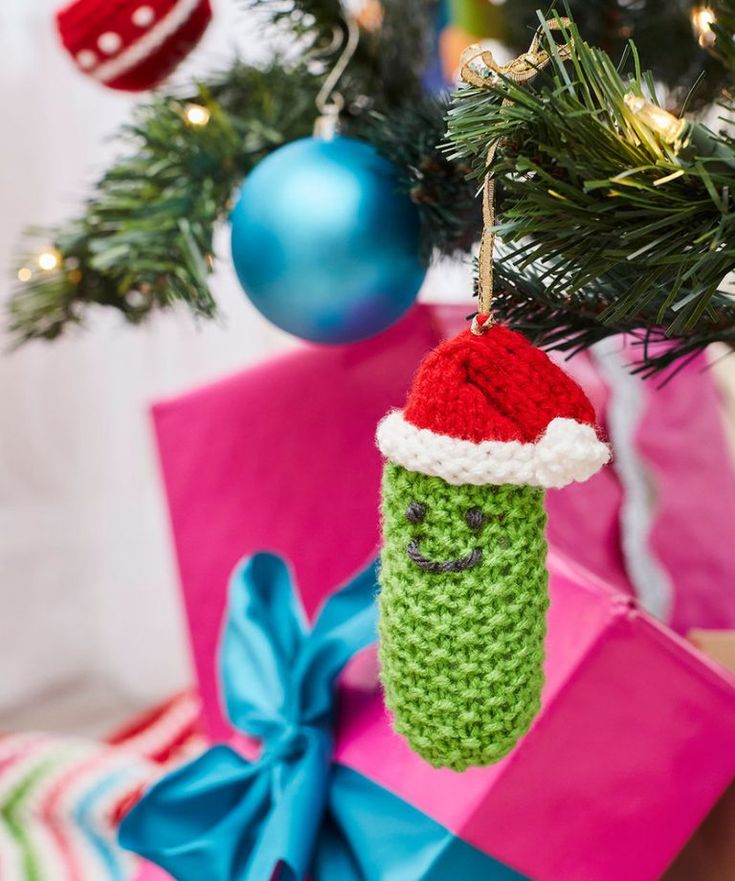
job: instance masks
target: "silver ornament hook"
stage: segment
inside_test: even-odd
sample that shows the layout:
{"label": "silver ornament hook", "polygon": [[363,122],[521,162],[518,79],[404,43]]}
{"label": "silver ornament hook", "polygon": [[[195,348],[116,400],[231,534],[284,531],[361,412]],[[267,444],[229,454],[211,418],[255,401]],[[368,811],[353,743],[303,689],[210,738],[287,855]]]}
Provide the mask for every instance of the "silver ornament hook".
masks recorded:
{"label": "silver ornament hook", "polygon": [[343,50],[335,65],[325,80],[315,100],[316,106],[320,114],[315,123],[314,136],[326,139],[332,139],[339,131],[339,116],[344,106],[344,97],[336,88],[356,51],[360,37],[359,27],[354,17],[347,15],[345,19],[347,33]]}

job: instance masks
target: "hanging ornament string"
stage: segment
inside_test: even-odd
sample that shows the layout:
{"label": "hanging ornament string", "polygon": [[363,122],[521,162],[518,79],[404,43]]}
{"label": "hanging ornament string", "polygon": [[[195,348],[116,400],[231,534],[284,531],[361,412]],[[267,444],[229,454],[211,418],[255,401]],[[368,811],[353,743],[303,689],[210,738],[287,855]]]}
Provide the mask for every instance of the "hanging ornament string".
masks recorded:
{"label": "hanging ornament string", "polygon": [[339,116],[344,106],[344,99],[341,93],[335,90],[354,55],[359,43],[360,33],[358,23],[352,15],[345,15],[346,36],[343,50],[335,65],[325,80],[316,98],[315,103],[320,115],[315,124],[314,136],[329,139],[337,133],[339,125]]}
{"label": "hanging ornament string", "polygon": [[[551,60],[552,54],[540,44],[546,28],[538,27],[528,51],[504,65],[499,65],[490,51],[477,44],[472,45],[464,51],[461,61],[461,77],[465,83],[483,89],[487,88],[503,77],[519,84],[525,83],[537,75]],[[474,334],[479,335],[494,322],[491,314],[493,298],[493,259],[495,239],[495,182],[490,170],[498,147],[497,140],[490,144],[486,158],[483,188],[483,228],[479,256],[478,291],[478,311],[473,320],[471,329]],[[571,24],[567,18],[548,20],[545,25],[551,30],[561,30]],[[562,60],[571,58],[572,44],[568,42],[555,47],[555,51]],[[505,98],[503,107],[511,103]]]}

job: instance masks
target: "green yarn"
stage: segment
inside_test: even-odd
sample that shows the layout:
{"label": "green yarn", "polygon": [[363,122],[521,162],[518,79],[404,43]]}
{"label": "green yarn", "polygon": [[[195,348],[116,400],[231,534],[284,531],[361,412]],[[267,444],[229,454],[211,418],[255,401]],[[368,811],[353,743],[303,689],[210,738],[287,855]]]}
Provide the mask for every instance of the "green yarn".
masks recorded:
{"label": "green yarn", "polygon": [[[445,766],[460,772],[469,766],[491,764],[508,754],[539,712],[543,675],[545,617],[548,604],[543,490],[526,486],[451,486],[440,478],[411,472],[388,461],[384,470],[382,510],[384,535],[381,570],[380,619],[380,656],[386,703],[393,714],[395,730],[406,738],[412,748],[434,766]],[[478,563],[461,572],[427,572],[409,555],[411,541],[426,561],[449,561],[463,558],[477,548],[482,549]],[[466,518],[471,510],[469,522],[486,521],[474,530]]]}
{"label": "green yarn", "polygon": [[30,832],[29,816],[31,816],[29,801],[31,801],[38,783],[43,781],[63,759],[62,755],[50,757],[37,765],[19,780],[11,790],[4,797],[0,809],[0,821],[3,821],[10,835],[15,841],[22,855],[23,871],[23,881],[43,881],[43,873],[37,850]]}

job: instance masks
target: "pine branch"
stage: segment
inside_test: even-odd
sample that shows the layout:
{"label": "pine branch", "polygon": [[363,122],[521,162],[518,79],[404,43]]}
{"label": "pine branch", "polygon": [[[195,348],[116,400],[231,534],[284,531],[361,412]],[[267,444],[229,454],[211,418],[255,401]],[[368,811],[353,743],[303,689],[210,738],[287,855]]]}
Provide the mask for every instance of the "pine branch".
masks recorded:
{"label": "pine branch", "polygon": [[[510,248],[498,261],[498,312],[545,344],[569,351],[624,329],[650,340],[665,332],[672,341],[670,348],[642,352],[643,369],[655,369],[716,339],[735,344],[733,304],[720,282],[735,264],[735,216],[729,207],[735,172],[735,142],[696,125],[690,128],[684,149],[678,152],[660,141],[623,102],[626,91],[652,95],[651,79],[640,73],[634,48],[618,68],[605,53],[587,46],[574,31],[576,49],[571,64],[556,62],[529,87],[499,80],[489,90],[461,89],[450,115],[452,155],[441,152],[446,104],[419,95],[434,0],[384,0],[384,23],[376,33],[364,33],[358,53],[341,85],[346,133],[370,141],[400,168],[401,186],[416,203],[422,219],[424,254],[467,252],[482,228],[477,190],[489,141],[501,139],[494,170],[498,185],[501,233]],[[132,322],[182,300],[197,314],[210,317],[217,308],[208,286],[214,229],[228,214],[235,187],[254,165],[279,145],[311,132],[315,96],[339,48],[332,38],[342,25],[340,0],[240,0],[259,9],[274,28],[284,28],[303,41],[304,59],[292,65],[277,62],[263,70],[237,63],[184,96],[160,95],[140,107],[119,138],[130,151],[104,174],[78,218],[54,231],[51,239],[61,258],[59,270],[37,272],[10,301],[11,327],[19,339],[55,338],[70,324],[81,323],[91,304],[113,306]],[[638,35],[666,16],[659,0],[624,5],[617,0],[585,0],[591,26],[603,7],[615,13],[602,24],[621,41],[631,15]],[[735,0],[717,0],[718,39],[714,49],[727,68],[735,69],[730,28],[735,25]],[[208,107],[210,124],[199,128],[187,125],[183,111],[190,100]],[[509,16],[523,13],[524,0],[506,6]],[[690,38],[680,26],[677,39],[684,50]],[[524,21],[522,49],[529,38]]]}
{"label": "pine branch", "polygon": [[[375,32],[364,28],[354,57],[340,84],[340,91],[351,101],[359,100],[359,111],[367,107],[382,112],[401,107],[421,94],[421,81],[426,65],[432,27],[438,0],[379,0],[382,11],[382,25]],[[256,9],[270,21],[271,25],[294,36],[303,38],[308,49],[319,51],[333,44],[335,35],[344,38],[343,10],[341,0],[243,0],[246,8]],[[325,64],[330,63],[330,56],[325,56]]]}
{"label": "pine branch", "polygon": [[709,5],[716,19],[710,27],[715,36],[715,42],[710,48],[711,53],[732,73],[735,69],[735,41],[733,37],[735,33],[735,0],[715,0]]}
{"label": "pine branch", "polygon": [[627,73],[617,68],[605,53],[587,45],[573,25],[567,36],[575,44],[571,61],[566,65],[557,56],[531,87],[498,78],[486,89],[466,88],[459,90],[449,121],[454,158],[473,162],[476,176],[482,176],[488,144],[497,138],[500,146],[492,168],[499,188],[499,233],[509,250],[502,264],[511,261],[516,272],[531,272],[542,284],[530,298],[505,311],[516,327],[538,325],[541,306],[549,326],[536,335],[560,345],[559,330],[572,331],[574,344],[587,345],[620,329],[663,330],[684,350],[701,342],[732,338],[733,315],[730,296],[719,285],[735,265],[735,216],[729,196],[735,186],[735,152],[731,141],[697,125],[686,149],[678,153],[655,135],[623,101],[627,92],[652,96],[650,80],[641,74],[633,48]]}
{"label": "pine branch", "polygon": [[[229,70],[208,80],[187,96],[157,96],[137,108],[132,123],[119,133],[119,141],[130,153],[107,170],[79,218],[43,234],[60,255],[57,270],[37,272],[20,287],[9,303],[10,329],[19,340],[57,337],[69,325],[82,323],[90,304],[113,306],[132,322],[140,322],[153,311],[184,301],[195,314],[210,317],[217,311],[207,280],[213,265],[212,241],[216,225],[226,219],[235,187],[253,166],[279,145],[310,133],[316,112],[313,101],[339,45],[330,36],[342,25],[340,0],[300,0],[295,4],[261,0],[258,5],[275,27],[290,27],[305,43],[304,61],[289,65],[277,61],[263,71],[237,62]],[[422,44],[428,35],[427,17],[433,6],[432,0],[387,0],[381,31],[363,35],[358,55],[340,88],[346,99],[345,133],[369,139],[398,164],[404,188],[416,200],[422,220],[424,256],[467,249],[480,230],[472,183],[439,152],[447,105],[421,99]],[[211,116],[206,127],[188,125],[184,111],[190,101],[205,106]],[[329,30],[332,56],[319,56]],[[388,120],[383,127],[372,124],[377,117]],[[34,265],[28,254],[23,265]]]}
{"label": "pine branch", "polygon": [[[727,83],[732,65],[724,65],[698,44],[692,25],[692,16],[695,0],[571,0],[556,0],[547,5],[563,16],[568,9],[580,32],[589,44],[601,49],[617,63],[626,52],[629,40],[633,40],[656,81],[665,85],[672,93],[667,103],[673,107],[680,106],[695,82],[696,88],[688,107],[699,107],[713,102]],[[505,5],[506,30],[510,44],[517,54],[527,49],[531,34],[537,26],[537,10],[546,8],[536,0],[515,0]],[[726,4],[733,0],[716,0]]]}
{"label": "pine branch", "polygon": [[[186,302],[194,313],[212,317],[216,308],[206,280],[212,264],[212,242],[215,224],[228,214],[234,185],[260,160],[283,142],[309,133],[313,118],[313,99],[319,84],[301,65],[289,70],[275,63],[264,71],[238,63],[223,75],[215,78],[187,98],[160,96],[136,108],[132,123],[120,132],[120,141],[131,149],[128,155],[113,165],[99,182],[81,217],[51,232],[50,238],[61,259],[58,270],[38,273],[14,295],[9,304],[10,330],[21,339],[57,337],[67,325],[81,322],[89,304],[114,306],[130,321],[139,322],[155,308],[167,308],[177,301]],[[184,112],[189,99],[207,108],[211,116],[208,125],[199,127],[188,125]]]}
{"label": "pine branch", "polygon": [[565,352],[569,357],[611,335],[626,333],[638,342],[632,372],[649,377],[669,367],[675,362],[701,351],[714,342],[722,342],[735,349],[735,302],[723,302],[714,320],[703,320],[693,331],[670,337],[659,327],[649,325],[645,317],[633,315],[606,324],[600,323],[600,315],[618,296],[618,292],[599,286],[591,286],[575,295],[552,293],[529,266],[521,271],[509,261],[498,260],[496,264],[497,289],[494,299],[494,312],[499,318],[523,333],[544,348]]}
{"label": "pine branch", "polygon": [[477,196],[477,184],[469,178],[470,166],[467,162],[450,162],[444,147],[448,99],[425,96],[388,115],[373,114],[357,127],[355,133],[374,144],[379,151],[399,168],[401,188],[417,206],[421,217],[424,258],[428,262],[434,252],[445,257],[468,253],[479,237],[482,227],[481,204]]}

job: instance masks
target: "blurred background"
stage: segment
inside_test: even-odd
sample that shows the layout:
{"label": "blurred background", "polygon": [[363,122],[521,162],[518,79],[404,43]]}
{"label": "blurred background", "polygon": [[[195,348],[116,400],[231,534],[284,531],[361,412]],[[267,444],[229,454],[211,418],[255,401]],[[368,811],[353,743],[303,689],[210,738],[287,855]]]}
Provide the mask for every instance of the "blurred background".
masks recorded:
{"label": "blurred background", "polygon": [[[3,325],[5,352],[0,360],[3,408],[0,414],[0,567],[6,613],[0,619],[0,668],[14,671],[0,681],[0,729],[25,730],[40,727],[93,735],[191,680],[164,500],[161,493],[148,407],[153,402],[295,345],[293,338],[274,327],[244,298],[229,259],[220,261],[213,285],[221,310],[216,322],[195,321],[183,307],[133,328],[102,308],[90,312],[87,330],[73,330],[53,345],[34,343],[9,352],[12,341]],[[0,250],[5,301],[10,295],[24,229],[60,222],[75,213],[90,185],[122,148],[110,138],[139,98],[103,88],[78,73],[59,46],[53,14],[58,5],[46,0],[6,0],[0,9],[0,77],[4,106],[1,172]],[[175,73],[170,86],[222,68],[238,54],[252,64],[274,52],[256,25],[258,16],[226,0],[214,0],[212,23],[192,54]],[[423,299],[462,300],[472,275],[468,263],[436,268],[424,284]],[[228,229],[220,229],[216,253],[228,253]]]}
{"label": "blurred background", "polygon": [[[4,607],[0,627],[0,728],[7,730],[50,729],[89,734],[105,733],[131,713],[192,681],[168,528],[147,407],[155,400],[217,376],[290,345],[289,338],[263,319],[242,295],[231,268],[225,263],[215,282],[223,313],[219,322],[197,324],[182,310],[133,329],[100,308],[90,318],[89,330],[74,332],[54,345],[32,344],[10,354],[7,334],[0,363],[0,579]],[[75,212],[88,187],[120,148],[109,137],[128,116],[135,97],[103,89],[78,73],[59,48],[53,15],[57,5],[47,0],[7,0],[0,6],[0,79],[4,109],[1,170],[0,253],[5,300],[9,294],[22,232],[27,226],[56,222]],[[209,72],[240,51],[248,60],[268,51],[261,40],[248,40],[248,17],[235,4],[219,0],[211,27],[179,76]]]}

